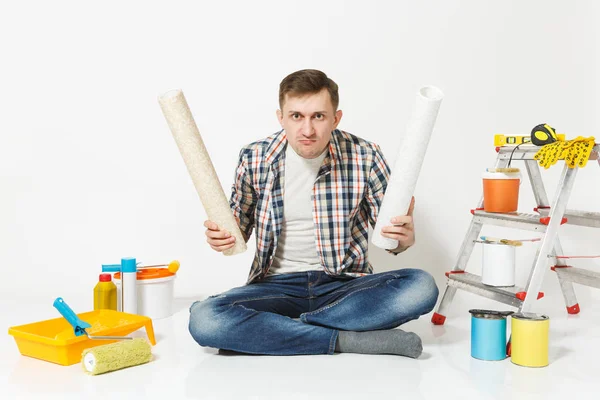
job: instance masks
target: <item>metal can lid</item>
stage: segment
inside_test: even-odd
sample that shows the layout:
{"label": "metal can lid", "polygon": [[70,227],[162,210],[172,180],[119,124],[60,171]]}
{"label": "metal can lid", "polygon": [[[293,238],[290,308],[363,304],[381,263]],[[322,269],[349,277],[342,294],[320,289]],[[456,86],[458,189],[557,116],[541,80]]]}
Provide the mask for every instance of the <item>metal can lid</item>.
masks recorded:
{"label": "metal can lid", "polygon": [[511,311],[504,311],[488,310],[476,309],[472,309],[468,311],[476,318],[491,319],[503,319],[512,314],[514,313]]}
{"label": "metal can lid", "polygon": [[513,318],[525,320],[531,320],[540,321],[549,319],[549,317],[545,315],[538,314],[525,312],[519,312],[521,313],[516,313],[512,315]]}

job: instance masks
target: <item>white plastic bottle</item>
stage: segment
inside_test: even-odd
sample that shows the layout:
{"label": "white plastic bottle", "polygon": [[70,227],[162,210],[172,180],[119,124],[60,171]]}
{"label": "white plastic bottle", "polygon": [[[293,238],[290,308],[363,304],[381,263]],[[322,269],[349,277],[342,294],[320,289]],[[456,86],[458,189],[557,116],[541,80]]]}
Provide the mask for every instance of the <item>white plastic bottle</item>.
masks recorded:
{"label": "white plastic bottle", "polygon": [[122,311],[126,313],[137,314],[137,273],[136,258],[121,258],[121,289]]}

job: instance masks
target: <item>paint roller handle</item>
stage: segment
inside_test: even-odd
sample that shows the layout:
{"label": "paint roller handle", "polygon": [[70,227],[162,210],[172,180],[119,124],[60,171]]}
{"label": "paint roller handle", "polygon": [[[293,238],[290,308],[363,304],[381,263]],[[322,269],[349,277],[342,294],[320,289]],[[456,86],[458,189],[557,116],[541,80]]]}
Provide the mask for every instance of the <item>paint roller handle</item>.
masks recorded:
{"label": "paint roller handle", "polygon": [[121,264],[102,264],[102,272],[120,272],[121,270]]}
{"label": "paint roller handle", "polygon": [[54,301],[53,305],[60,313],[73,327],[75,331],[75,335],[77,336],[86,335],[85,328],[92,327],[88,322],[82,321],[60,296]]}

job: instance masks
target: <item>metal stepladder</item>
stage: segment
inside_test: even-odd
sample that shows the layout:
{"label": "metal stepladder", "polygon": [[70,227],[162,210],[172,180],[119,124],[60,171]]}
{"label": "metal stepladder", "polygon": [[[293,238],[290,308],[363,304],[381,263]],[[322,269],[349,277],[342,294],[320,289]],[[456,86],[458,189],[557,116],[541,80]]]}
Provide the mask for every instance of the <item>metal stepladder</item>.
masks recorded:
{"label": "metal stepladder", "polygon": [[[514,213],[488,213],[483,210],[483,196],[475,210],[470,210],[473,215],[468,232],[461,246],[454,269],[446,273],[447,285],[441,301],[432,317],[432,323],[438,325],[444,324],[447,311],[458,288],[518,308],[519,313],[531,311],[532,303],[544,295],[540,290],[545,273],[553,256],[563,255],[558,233],[560,226],[567,222],[572,225],[600,228],[600,212],[592,212],[568,210],[566,208],[576,176],[578,168],[570,168],[565,164],[552,203],[549,203],[539,167],[534,157],[540,147],[532,145],[523,145],[516,149],[512,146],[496,147],[497,154],[496,168],[506,168],[512,155],[512,160],[523,160],[538,207],[533,210],[538,214]],[[494,225],[543,233],[526,286],[522,288],[516,286],[508,287],[496,287],[484,285],[481,281],[481,277],[465,271],[477,240],[484,225]],[[580,310],[573,287],[574,283],[600,288],[600,273],[568,266],[564,260],[556,257],[556,264],[551,267],[557,274],[565,302],[569,314],[577,314]],[[600,144],[596,143],[588,160],[597,160],[600,167]]]}

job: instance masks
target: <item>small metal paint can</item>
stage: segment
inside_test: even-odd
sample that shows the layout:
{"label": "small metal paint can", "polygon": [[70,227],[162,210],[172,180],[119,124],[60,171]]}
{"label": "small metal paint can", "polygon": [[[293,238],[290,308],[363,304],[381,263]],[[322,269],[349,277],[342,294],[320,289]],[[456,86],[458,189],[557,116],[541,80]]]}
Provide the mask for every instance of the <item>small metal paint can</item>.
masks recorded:
{"label": "small metal paint can", "polygon": [[528,367],[543,367],[549,364],[548,358],[549,344],[549,319],[547,316],[530,313],[518,313],[512,315],[511,326],[512,337],[511,350],[511,361],[515,364]]}
{"label": "small metal paint can", "polygon": [[507,336],[507,324],[506,317],[513,313],[510,311],[501,311],[473,309],[469,311],[472,315],[471,322],[471,356],[477,359],[491,361],[504,360],[507,356],[506,352]]}

